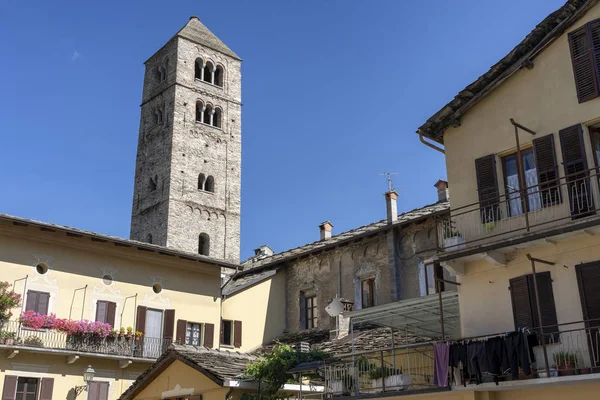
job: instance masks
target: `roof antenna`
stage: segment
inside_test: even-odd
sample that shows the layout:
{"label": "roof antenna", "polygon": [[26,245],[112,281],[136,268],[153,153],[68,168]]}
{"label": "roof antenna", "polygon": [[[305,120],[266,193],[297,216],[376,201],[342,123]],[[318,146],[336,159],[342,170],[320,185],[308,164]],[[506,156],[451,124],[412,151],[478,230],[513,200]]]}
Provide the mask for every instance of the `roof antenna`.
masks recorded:
{"label": "roof antenna", "polygon": [[393,181],[392,179],[392,175],[399,175],[399,173],[397,172],[385,172],[381,174],[377,174],[380,176],[384,176],[387,177],[388,190],[389,192],[394,191]]}

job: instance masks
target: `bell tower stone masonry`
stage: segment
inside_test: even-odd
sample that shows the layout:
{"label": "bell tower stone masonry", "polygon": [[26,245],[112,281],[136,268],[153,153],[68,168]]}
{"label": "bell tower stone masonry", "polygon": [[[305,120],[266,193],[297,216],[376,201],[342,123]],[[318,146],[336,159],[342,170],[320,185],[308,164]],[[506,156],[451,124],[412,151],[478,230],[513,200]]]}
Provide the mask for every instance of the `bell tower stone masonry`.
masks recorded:
{"label": "bell tower stone masonry", "polygon": [[145,71],[137,152],[130,238],[238,263],[240,255],[241,144],[241,59],[201,23],[197,17],[191,17],[188,23],[145,63]]}

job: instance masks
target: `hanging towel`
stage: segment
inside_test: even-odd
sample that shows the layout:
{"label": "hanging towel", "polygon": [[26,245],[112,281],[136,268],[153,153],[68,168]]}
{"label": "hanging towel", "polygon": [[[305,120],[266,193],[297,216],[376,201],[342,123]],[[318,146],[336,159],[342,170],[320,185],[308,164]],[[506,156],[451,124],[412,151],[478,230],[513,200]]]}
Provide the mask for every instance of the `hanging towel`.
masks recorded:
{"label": "hanging towel", "polygon": [[448,386],[448,378],[449,356],[449,348],[448,344],[444,343],[434,344],[434,384],[440,387],[444,387]]}

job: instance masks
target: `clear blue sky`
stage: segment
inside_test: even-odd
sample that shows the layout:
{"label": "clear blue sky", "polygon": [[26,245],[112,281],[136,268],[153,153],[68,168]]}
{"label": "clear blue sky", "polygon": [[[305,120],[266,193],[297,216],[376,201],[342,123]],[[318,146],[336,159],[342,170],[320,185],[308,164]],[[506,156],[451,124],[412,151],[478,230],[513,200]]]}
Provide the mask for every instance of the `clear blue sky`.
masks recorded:
{"label": "clear blue sky", "polygon": [[434,182],[446,176],[443,156],[419,143],[415,130],[421,123],[514,47],[534,26],[566,0],[491,1],[471,0],[441,1],[366,0],[244,1],[29,1],[3,0],[0,4],[0,128],[0,212],[125,237],[129,235],[130,218],[144,61],[180,29],[194,14],[243,59],[242,258],[250,256],[254,247],[269,243],[277,252],[318,239],[318,223],[330,219],[334,225],[334,234],[385,218],[385,179],[377,175],[385,171],[400,172],[394,179],[399,192],[399,212],[437,201]]}

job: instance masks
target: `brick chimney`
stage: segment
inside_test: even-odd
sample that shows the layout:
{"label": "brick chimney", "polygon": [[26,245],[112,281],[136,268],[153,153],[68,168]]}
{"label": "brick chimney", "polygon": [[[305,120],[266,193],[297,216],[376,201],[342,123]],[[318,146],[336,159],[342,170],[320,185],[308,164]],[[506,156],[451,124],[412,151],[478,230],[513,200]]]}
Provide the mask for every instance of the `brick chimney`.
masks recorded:
{"label": "brick chimney", "polygon": [[437,188],[438,192],[438,201],[440,202],[444,202],[449,200],[449,195],[448,182],[444,180],[439,179],[434,185]]}
{"label": "brick chimney", "polygon": [[387,224],[391,224],[396,221],[398,217],[397,206],[397,200],[398,194],[393,190],[385,193],[386,204],[387,218]]}
{"label": "brick chimney", "polygon": [[333,225],[330,221],[325,221],[319,225],[320,235],[320,240],[327,240],[331,238]]}

